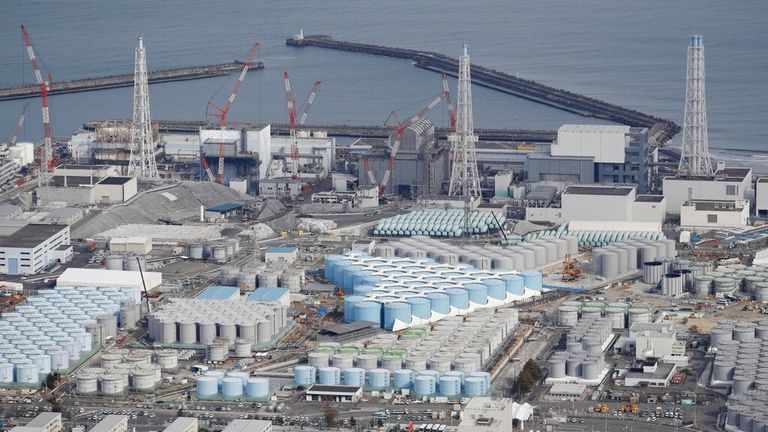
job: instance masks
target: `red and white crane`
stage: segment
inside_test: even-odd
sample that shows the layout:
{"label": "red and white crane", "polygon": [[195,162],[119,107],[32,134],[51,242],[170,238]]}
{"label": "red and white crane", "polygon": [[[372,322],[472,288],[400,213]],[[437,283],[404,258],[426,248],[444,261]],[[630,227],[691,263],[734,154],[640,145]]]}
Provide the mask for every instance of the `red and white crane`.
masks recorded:
{"label": "red and white crane", "polygon": [[[212,107],[219,112],[213,113],[206,113],[207,116],[218,118],[221,131],[226,130],[227,124],[227,116],[247,73],[249,68],[253,65],[253,61],[260,46],[260,42],[256,42],[250,50],[241,72],[225,105],[222,107],[216,104],[211,100],[208,101],[208,108]],[[222,185],[224,182],[224,167],[225,149],[223,139],[223,131],[222,138],[219,144],[219,157],[216,181]]]}
{"label": "red and white crane", "polygon": [[52,139],[52,130],[49,111],[48,94],[51,88],[51,84],[52,78],[50,73],[47,74],[47,79],[44,80],[43,75],[40,69],[31,41],[29,34],[25,26],[21,24],[21,31],[25,47],[33,68],[37,84],[40,88],[41,94],[42,118],[44,133],[44,149],[40,164],[40,182],[41,186],[47,186],[48,174],[52,169],[53,160]]}
{"label": "red and white crane", "polygon": [[[424,119],[429,112],[443,100],[450,97],[450,93],[445,88],[440,94],[419,112],[405,121],[401,122],[395,111],[391,112],[384,125],[393,132],[390,135],[394,137],[389,148],[389,156],[386,169],[382,177],[379,187],[379,196],[384,195],[394,166],[404,132],[409,127],[418,119]],[[366,157],[363,161],[368,178],[371,184],[376,184],[375,177]],[[388,124],[392,118],[397,124]]]}
{"label": "red and white crane", "polygon": [[453,102],[450,94],[448,78],[446,74],[442,72],[442,78],[443,92],[445,96],[446,103],[448,110],[450,122],[450,128],[451,132],[456,132],[457,120],[456,108]]}
{"label": "red and white crane", "polygon": [[304,102],[301,115],[297,125],[296,103],[293,94],[289,75],[286,70],[283,75],[284,79],[285,94],[289,119],[289,130],[291,147],[290,160],[291,177],[294,181],[299,179],[299,174],[298,170],[299,164],[299,155],[297,131],[297,126],[303,126],[309,114],[322,81],[316,81],[313,87]]}

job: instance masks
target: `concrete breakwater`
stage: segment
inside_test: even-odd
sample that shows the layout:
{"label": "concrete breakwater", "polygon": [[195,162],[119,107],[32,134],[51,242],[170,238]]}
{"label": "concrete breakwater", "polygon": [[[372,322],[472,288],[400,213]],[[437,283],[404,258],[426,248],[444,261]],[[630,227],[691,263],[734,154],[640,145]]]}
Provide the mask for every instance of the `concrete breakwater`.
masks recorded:
{"label": "concrete breakwater", "polygon": [[[148,73],[148,80],[150,84],[154,83],[180,81],[227,75],[234,72],[239,71],[243,68],[243,62],[233,62],[220,64],[168,69]],[[134,81],[134,74],[122,74],[108,76],[82,79],[60,82],[53,82],[49,94],[53,95],[58,94],[81,92],[121,87],[132,86]],[[36,97],[40,95],[40,88],[37,84],[4,88],[0,89],[0,101]],[[260,69],[264,67],[263,62],[258,62],[248,70]]]}
{"label": "concrete breakwater", "polygon": [[[534,81],[517,77],[478,65],[472,64],[472,79],[475,84],[497,90],[552,107],[573,113],[636,127],[649,127],[651,142],[656,145],[662,145],[680,131],[680,127],[670,120],[664,119],[561,89],[550,87]],[[340,41],[324,35],[313,35],[300,38],[288,38],[285,43],[290,46],[310,46],[405,59],[414,62],[417,67],[456,76],[458,69],[458,60],[439,53]]]}

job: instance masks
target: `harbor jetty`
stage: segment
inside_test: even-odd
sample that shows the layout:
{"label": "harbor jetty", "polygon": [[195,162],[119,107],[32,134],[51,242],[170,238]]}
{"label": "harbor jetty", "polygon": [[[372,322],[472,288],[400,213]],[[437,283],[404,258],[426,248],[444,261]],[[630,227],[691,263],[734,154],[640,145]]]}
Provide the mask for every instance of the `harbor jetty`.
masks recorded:
{"label": "harbor jetty", "polygon": [[[242,70],[244,63],[237,62],[178,68],[149,72],[148,79],[149,84],[199,79],[226,75]],[[49,95],[61,94],[90,91],[122,87],[132,86],[134,82],[134,76],[132,73],[59,82],[53,81]],[[0,89],[0,101],[37,97],[41,94],[38,84],[10,87]],[[263,62],[256,62],[248,71],[264,68]]]}

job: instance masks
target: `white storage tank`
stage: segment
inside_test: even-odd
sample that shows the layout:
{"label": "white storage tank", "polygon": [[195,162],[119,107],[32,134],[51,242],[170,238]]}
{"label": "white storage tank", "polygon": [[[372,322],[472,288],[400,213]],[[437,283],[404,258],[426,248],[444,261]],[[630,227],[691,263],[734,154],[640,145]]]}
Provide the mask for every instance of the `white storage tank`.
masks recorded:
{"label": "white storage tank", "polygon": [[216,339],[211,343],[207,345],[206,350],[206,359],[209,361],[215,361],[222,362],[228,360],[229,346],[228,341],[220,339]]}
{"label": "white storage tank", "polygon": [[246,340],[242,339],[237,339],[235,342],[235,347],[234,354],[236,358],[246,358],[251,356],[252,352],[252,344]]}
{"label": "white storage tank", "polygon": [[155,386],[155,374],[154,370],[150,369],[138,369],[131,374],[131,384],[133,389],[139,391],[149,391],[154,390]]}
{"label": "white storage tank", "polygon": [[101,392],[106,395],[116,395],[122,393],[125,389],[127,384],[123,376],[116,374],[106,374],[101,377]]}
{"label": "white storage tank", "polygon": [[178,355],[176,351],[172,350],[163,350],[155,352],[155,360],[156,364],[160,366],[164,370],[175,370],[178,366]]}
{"label": "white storage tank", "polygon": [[97,375],[85,373],[80,373],[76,378],[76,390],[77,394],[84,395],[93,394],[98,391],[98,381],[99,377]]}

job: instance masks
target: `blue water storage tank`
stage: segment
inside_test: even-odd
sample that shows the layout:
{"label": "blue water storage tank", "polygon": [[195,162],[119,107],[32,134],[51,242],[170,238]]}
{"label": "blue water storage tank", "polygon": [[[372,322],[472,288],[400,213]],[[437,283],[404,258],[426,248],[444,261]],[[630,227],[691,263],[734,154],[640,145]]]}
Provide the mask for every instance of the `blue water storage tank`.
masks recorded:
{"label": "blue water storage tank", "polygon": [[453,307],[464,310],[469,308],[469,293],[465,289],[457,288],[450,288],[445,290],[445,293],[449,296],[450,300],[450,305]]}
{"label": "blue water storage tank", "polygon": [[343,265],[339,267],[342,271],[341,275],[341,280],[339,284],[342,288],[345,293],[351,293],[353,289],[355,279],[361,275],[360,272],[364,269],[358,265],[348,261],[345,261]]}
{"label": "blue water storage tank", "polygon": [[486,388],[487,390],[490,386],[491,381],[491,377],[490,373],[486,372],[472,372],[467,375],[467,378],[471,377],[474,378],[481,378],[484,380]]}
{"label": "blue water storage tank", "polygon": [[499,300],[504,300],[506,297],[506,287],[505,282],[501,279],[487,279],[482,282],[487,288],[487,292],[489,297]]}
{"label": "blue water storage tank", "polygon": [[373,388],[385,388],[390,386],[390,370],[386,369],[373,369],[368,372],[368,385]]}
{"label": "blue water storage tank", "polygon": [[488,290],[486,285],[481,284],[472,283],[465,285],[464,289],[468,292],[468,297],[470,302],[482,305],[486,304],[488,299]]}
{"label": "blue water storage tank", "polygon": [[361,368],[348,368],[344,370],[343,384],[351,386],[363,386],[365,383],[365,370]]}
{"label": "blue water storage tank", "polygon": [[411,305],[405,302],[390,302],[385,304],[384,305],[384,328],[389,330],[393,329],[396,319],[405,323],[410,323],[412,318]]}
{"label": "blue water storage tank", "polygon": [[486,388],[484,379],[479,377],[469,377],[465,379],[464,386],[464,394],[469,397],[480,396],[486,394]]}
{"label": "blue water storage tank", "polygon": [[445,375],[439,378],[439,393],[444,396],[453,396],[457,395],[461,393],[461,378],[454,376],[449,376]]}
{"label": "blue water storage tank", "polygon": [[306,387],[315,383],[316,367],[303,365],[297,366],[294,370],[294,380],[295,384],[300,385]]}
{"label": "blue water storage tank", "polygon": [[412,315],[418,318],[429,319],[431,316],[432,309],[430,300],[425,297],[412,297],[407,299],[407,303],[411,305],[411,311]]}
{"label": "blue water storage tank", "polygon": [[355,317],[354,321],[366,321],[375,323],[381,326],[381,312],[382,306],[380,303],[373,301],[362,301],[354,305]]}
{"label": "blue water storage tank", "polygon": [[435,393],[436,387],[436,382],[434,376],[424,375],[419,375],[414,378],[413,390],[415,394],[422,395],[431,395]]}
{"label": "blue water storage tank", "polygon": [[524,293],[524,289],[525,283],[523,277],[518,275],[503,275],[502,280],[504,281],[506,290],[513,295],[517,295],[522,296]]}
{"label": "blue water storage tank", "polygon": [[335,272],[339,262],[343,261],[343,256],[339,255],[328,255],[325,259],[325,279],[332,284],[336,284],[335,276],[336,274]]}
{"label": "blue water storage tank", "polygon": [[349,323],[355,321],[355,306],[364,300],[364,297],[352,295],[345,297],[344,302],[344,321]]}
{"label": "blue water storage tank", "polygon": [[448,314],[450,311],[450,297],[446,294],[442,292],[434,292],[426,294],[426,298],[430,301],[430,306],[432,310],[438,313],[444,314]]}
{"label": "blue water storage tank", "polygon": [[339,385],[341,382],[341,370],[336,367],[322,367],[317,370],[318,378],[318,384],[325,385]]}
{"label": "blue water storage tank", "polygon": [[365,285],[356,285],[353,289],[353,294],[356,296],[367,296],[375,286],[371,285],[363,284]]}
{"label": "blue water storage tank", "polygon": [[247,380],[246,385],[246,395],[251,398],[265,398],[269,396],[270,392],[269,379],[265,377],[252,377]]}
{"label": "blue water storage tank", "polygon": [[523,276],[525,285],[526,288],[537,291],[541,291],[543,287],[542,275],[540,272],[532,270],[526,270],[520,273]]}
{"label": "blue water storage tank", "polygon": [[414,372],[410,370],[406,369],[400,369],[393,372],[393,386],[397,389],[410,388],[413,383],[414,377]]}
{"label": "blue water storage tank", "polygon": [[442,374],[441,373],[440,371],[434,370],[424,370],[420,372],[419,371],[419,375],[424,375],[433,377],[435,380],[436,386],[438,381],[438,380]]}
{"label": "blue water storage tank", "polygon": [[443,373],[443,376],[452,376],[457,377],[459,378],[462,385],[463,385],[466,374],[462,371],[448,371]]}
{"label": "blue water storage tank", "polygon": [[218,370],[211,370],[204,372],[205,377],[206,376],[215,377],[217,380],[217,384],[220,386],[225,375],[224,371]]}
{"label": "blue water storage tank", "polygon": [[198,396],[213,396],[218,394],[219,383],[217,378],[213,376],[208,376],[204,375],[198,377],[196,381],[197,383],[197,392]]}
{"label": "blue water storage tank", "polygon": [[222,382],[222,395],[225,397],[237,397],[242,396],[244,387],[242,379],[235,377],[225,377]]}

